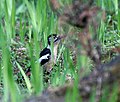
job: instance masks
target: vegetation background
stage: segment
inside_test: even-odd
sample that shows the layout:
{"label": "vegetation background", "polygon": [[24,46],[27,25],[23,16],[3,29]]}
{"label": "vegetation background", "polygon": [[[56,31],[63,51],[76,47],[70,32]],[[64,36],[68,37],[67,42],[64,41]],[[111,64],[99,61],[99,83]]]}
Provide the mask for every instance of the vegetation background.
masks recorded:
{"label": "vegetation background", "polygon": [[[49,87],[47,83],[43,82],[43,71],[40,67],[38,62],[36,62],[39,57],[39,53],[47,44],[47,36],[53,33],[62,34],[69,34],[73,28],[72,26],[68,25],[65,27],[60,27],[59,24],[58,19],[55,13],[51,9],[50,5],[49,0],[0,0],[0,95],[3,99],[4,102],[8,102],[9,99],[11,102],[15,102],[19,100],[21,102],[23,101],[25,97],[29,98],[31,94],[38,95],[47,87]],[[120,52],[116,49],[120,47],[120,0],[94,0],[94,5],[102,8],[106,12],[106,16],[105,20],[99,19],[99,26],[97,30],[97,40],[100,42],[102,55],[102,62],[107,62],[111,59],[116,55],[120,54]],[[77,56],[74,60],[75,53],[74,55],[74,49],[67,48],[67,45],[73,44],[69,39],[64,41],[60,46],[58,55],[57,64],[54,69],[55,69],[50,76],[51,86],[60,86],[65,84],[72,80],[76,80],[75,83],[75,88],[77,84],[79,77],[82,77],[92,71],[90,70],[94,65],[88,57],[83,55],[77,54]],[[59,0],[59,2],[63,7],[72,3],[72,0]],[[29,78],[25,73],[28,68],[31,68],[31,73],[33,74]],[[77,90],[75,89],[72,96],[72,102],[75,102],[75,98],[77,95]],[[84,71],[78,77],[78,73],[75,72],[79,70],[84,67]],[[95,100],[91,95],[91,102]],[[115,102],[114,98],[108,102]],[[81,45],[76,47],[80,50]],[[76,59],[76,65],[73,64]],[[66,94],[66,102],[68,96]],[[101,101],[106,102],[106,100]],[[85,0],[86,4],[87,0]]]}

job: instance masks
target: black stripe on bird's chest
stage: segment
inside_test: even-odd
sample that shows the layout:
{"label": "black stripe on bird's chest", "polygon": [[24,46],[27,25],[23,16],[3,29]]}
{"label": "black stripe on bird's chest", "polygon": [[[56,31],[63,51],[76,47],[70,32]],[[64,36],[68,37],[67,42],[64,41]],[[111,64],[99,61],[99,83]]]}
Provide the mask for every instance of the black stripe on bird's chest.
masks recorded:
{"label": "black stripe on bird's chest", "polygon": [[46,47],[46,48],[43,49],[40,54],[40,58],[39,61],[41,65],[43,65],[48,62],[49,62],[49,61],[51,57],[51,53],[50,49]]}
{"label": "black stripe on bird's chest", "polygon": [[[51,61],[53,65],[54,64],[56,63],[57,55],[57,51],[58,45],[54,46],[54,48],[51,54],[51,48],[49,46],[42,50],[40,54],[40,58],[39,61],[41,65],[43,65],[49,62],[51,63]],[[53,53],[53,54],[52,55],[52,53]]]}

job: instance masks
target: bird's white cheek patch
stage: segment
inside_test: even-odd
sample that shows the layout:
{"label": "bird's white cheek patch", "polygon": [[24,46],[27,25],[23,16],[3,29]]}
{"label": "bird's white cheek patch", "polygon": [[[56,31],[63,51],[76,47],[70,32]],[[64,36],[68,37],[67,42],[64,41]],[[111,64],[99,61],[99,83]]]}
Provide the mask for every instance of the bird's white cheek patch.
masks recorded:
{"label": "bird's white cheek patch", "polygon": [[43,59],[47,59],[49,58],[47,57],[51,55],[47,54],[39,58],[39,64]]}

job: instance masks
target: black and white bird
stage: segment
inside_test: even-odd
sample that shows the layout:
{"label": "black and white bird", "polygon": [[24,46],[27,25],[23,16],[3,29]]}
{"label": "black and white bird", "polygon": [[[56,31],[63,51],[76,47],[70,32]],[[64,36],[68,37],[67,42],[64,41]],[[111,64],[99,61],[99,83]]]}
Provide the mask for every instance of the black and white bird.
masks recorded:
{"label": "black and white bird", "polygon": [[[39,60],[38,60],[41,66],[43,66],[44,69],[43,70],[48,73],[51,72],[51,71],[53,67],[53,65],[55,65],[57,57],[57,54],[58,46],[62,38],[66,37],[67,36],[63,35],[51,34],[53,35],[49,35],[47,39],[48,39],[48,43],[47,47],[46,47],[40,52],[40,56]],[[31,75],[31,70],[29,67],[27,71],[26,70],[26,75],[29,76]],[[51,49],[52,44],[53,46]]]}
{"label": "black and white bird", "polygon": [[[61,39],[65,37],[66,36],[60,35],[62,36],[55,34],[51,34],[53,35],[49,35],[48,38],[48,43],[47,47],[43,49],[40,53],[39,63],[40,63],[42,67],[43,65],[44,70],[47,70],[45,71],[50,72],[51,71],[53,66],[56,62],[57,56],[58,45],[59,45]],[[53,46],[53,47],[50,46],[54,45]]]}

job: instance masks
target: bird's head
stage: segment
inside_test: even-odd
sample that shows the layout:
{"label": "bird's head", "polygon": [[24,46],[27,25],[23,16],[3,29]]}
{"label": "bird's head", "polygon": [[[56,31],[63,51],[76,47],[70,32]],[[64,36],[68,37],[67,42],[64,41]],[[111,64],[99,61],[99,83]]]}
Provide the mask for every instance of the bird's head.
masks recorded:
{"label": "bird's head", "polygon": [[63,35],[51,34],[53,35],[49,35],[48,38],[48,45],[51,45],[53,42],[53,45],[58,45],[60,41],[63,37]]}

